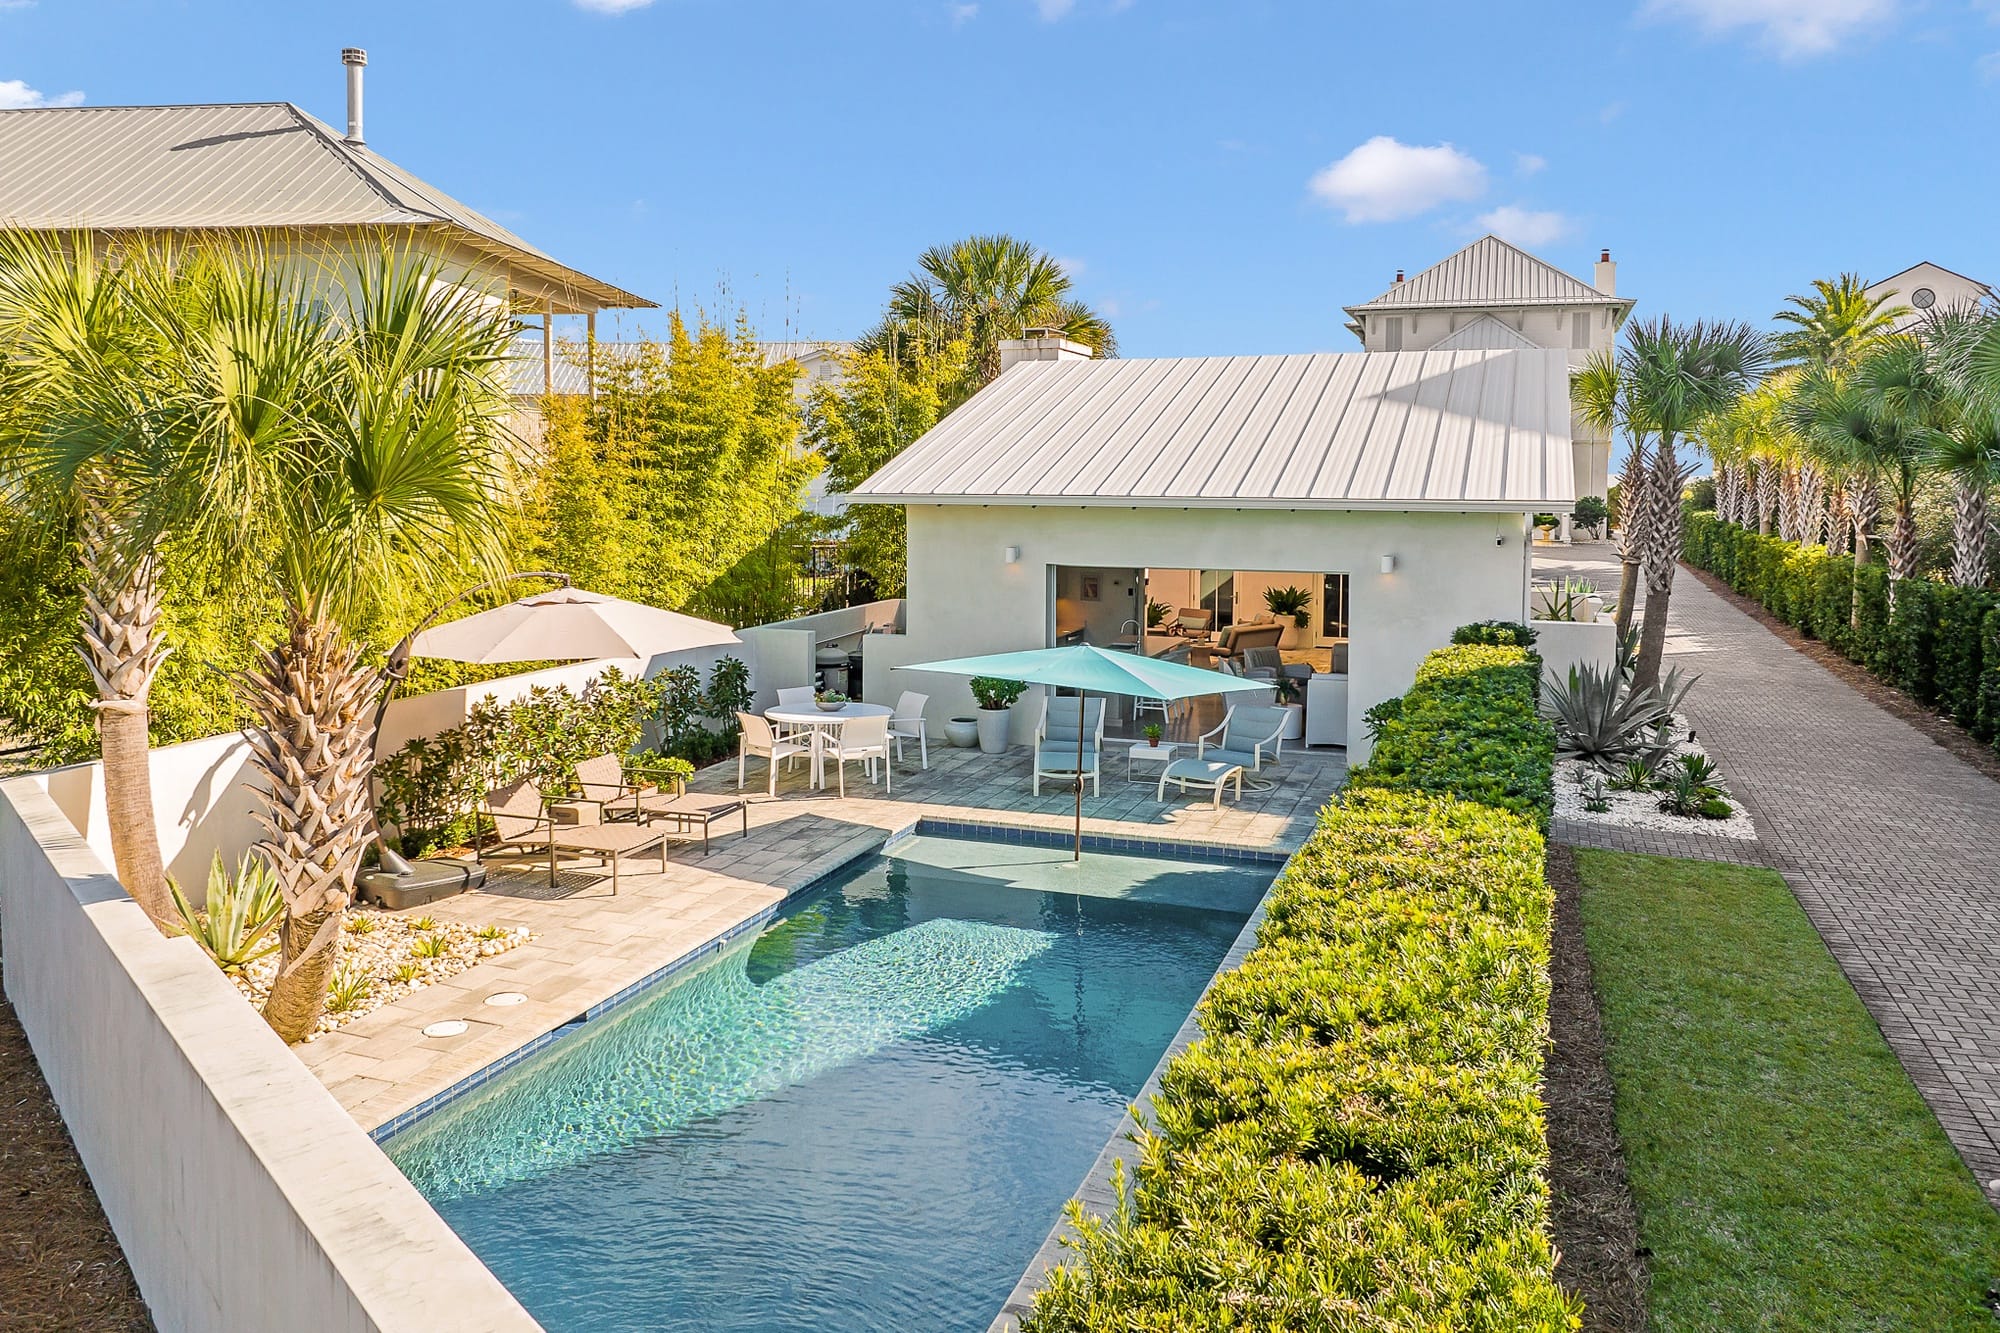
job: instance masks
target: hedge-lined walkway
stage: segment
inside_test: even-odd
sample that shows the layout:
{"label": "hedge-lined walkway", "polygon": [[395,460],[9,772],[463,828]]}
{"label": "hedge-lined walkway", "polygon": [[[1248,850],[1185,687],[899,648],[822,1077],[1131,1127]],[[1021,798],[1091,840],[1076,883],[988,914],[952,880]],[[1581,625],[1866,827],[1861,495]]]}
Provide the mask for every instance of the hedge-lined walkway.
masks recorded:
{"label": "hedge-lined walkway", "polygon": [[[2000,785],[1882,709],[1684,571],[1675,586],[1668,658],[1703,676],[1686,708],[1704,746],[1719,759],[1725,780],[1755,817],[1763,845],[1991,1200],[2000,1205]],[[1569,570],[1616,588],[1613,548],[1597,545],[1559,557],[1537,556],[1540,578]]]}

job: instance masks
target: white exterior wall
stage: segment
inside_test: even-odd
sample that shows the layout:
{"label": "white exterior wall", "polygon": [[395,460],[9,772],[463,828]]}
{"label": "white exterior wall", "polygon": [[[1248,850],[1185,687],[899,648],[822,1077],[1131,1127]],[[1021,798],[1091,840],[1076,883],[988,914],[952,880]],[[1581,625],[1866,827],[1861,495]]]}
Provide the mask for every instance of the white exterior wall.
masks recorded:
{"label": "white exterior wall", "polygon": [[[1053,565],[1349,572],[1351,625],[1348,731],[1352,761],[1366,759],[1365,709],[1408,688],[1418,662],[1463,623],[1486,618],[1525,619],[1529,589],[1525,515],[1495,514],[932,505],[909,507],[909,577],[904,634],[866,639],[865,696],[871,702],[892,703],[904,688],[930,694],[927,715],[934,726],[973,707],[963,678],[887,669],[910,662],[1047,646]],[[1015,742],[1030,738],[1035,709],[1015,709]],[[1383,555],[1397,556],[1395,573],[1379,572]],[[1020,562],[1005,564],[1003,549],[1020,546]]]}
{"label": "white exterior wall", "polygon": [[1593,666],[1603,669],[1611,667],[1616,661],[1616,629],[1614,620],[1608,617],[1593,622],[1564,622],[1535,620],[1530,623],[1537,636],[1535,650],[1544,660],[1544,682],[1566,683],[1572,667]]}
{"label": "white exterior wall", "polygon": [[6,989],[154,1321],[164,1333],[291,1329],[346,1333],[527,1333],[537,1325],[189,938],[163,938],[69,823],[34,776],[0,783],[0,934]]}

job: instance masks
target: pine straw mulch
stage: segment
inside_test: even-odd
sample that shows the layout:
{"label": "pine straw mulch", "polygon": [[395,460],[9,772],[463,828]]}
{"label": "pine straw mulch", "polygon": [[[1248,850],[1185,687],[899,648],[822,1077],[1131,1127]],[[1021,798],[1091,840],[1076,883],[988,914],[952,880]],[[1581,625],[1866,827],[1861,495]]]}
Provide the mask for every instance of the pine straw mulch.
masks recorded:
{"label": "pine straw mulch", "polygon": [[62,1330],[66,1333],[150,1332],[154,1326],[10,1004],[0,997],[0,1329],[10,1333]]}
{"label": "pine straw mulch", "polygon": [[1585,1301],[1584,1328],[1588,1333],[1640,1333],[1646,1327],[1646,1264],[1639,1247],[1636,1210],[1614,1121],[1612,1087],[1589,958],[1585,948],[1580,907],[1581,886],[1570,847],[1550,843],[1546,871],[1556,894],[1556,914],[1551,946],[1550,1048],[1545,1069],[1544,1090],[1551,1161],[1552,1228],[1560,1259],[1555,1274],[1561,1285]]}
{"label": "pine straw mulch", "polygon": [[1883,710],[1904,721],[1951,754],[1992,779],[2000,782],[2000,752],[1980,742],[1950,719],[1926,707],[1902,691],[1890,685],[1821,640],[1806,637],[1757,602],[1741,594],[1713,574],[1685,563],[1679,567],[1734,607],[1753,619],[1789,646],[1820,665]]}

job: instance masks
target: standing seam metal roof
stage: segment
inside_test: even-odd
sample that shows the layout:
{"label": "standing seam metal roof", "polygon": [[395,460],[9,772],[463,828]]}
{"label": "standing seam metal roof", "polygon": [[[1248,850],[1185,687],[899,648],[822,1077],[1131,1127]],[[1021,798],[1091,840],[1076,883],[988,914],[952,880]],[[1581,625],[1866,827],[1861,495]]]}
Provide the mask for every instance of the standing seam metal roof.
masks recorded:
{"label": "standing seam metal roof", "polygon": [[889,503],[1131,504],[1188,507],[1479,510],[1510,512],[1574,501],[1567,355],[1563,351],[1478,349],[1231,357],[1025,362],[1011,368],[856,489],[853,500]]}
{"label": "standing seam metal roof", "polygon": [[288,102],[184,106],[40,108],[0,111],[0,226],[32,230],[235,230],[360,227],[437,228],[554,284],[585,294],[599,306],[633,308],[654,304],[561,264],[522,238],[368,149],[348,144],[335,130]]}
{"label": "standing seam metal roof", "polygon": [[1556,305],[1629,305],[1628,299],[1608,295],[1496,236],[1488,235],[1389,289],[1371,301],[1344,309],[1351,314],[1366,310],[1421,309],[1426,307]]}

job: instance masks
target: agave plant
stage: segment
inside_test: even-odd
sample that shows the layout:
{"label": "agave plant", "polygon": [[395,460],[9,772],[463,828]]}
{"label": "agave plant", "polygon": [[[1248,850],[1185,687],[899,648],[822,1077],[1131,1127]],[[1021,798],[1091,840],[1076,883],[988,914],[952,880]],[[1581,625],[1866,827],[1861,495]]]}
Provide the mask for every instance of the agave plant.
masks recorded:
{"label": "agave plant", "polygon": [[283,903],[276,877],[262,859],[246,852],[232,877],[218,853],[213,859],[208,876],[204,908],[195,909],[177,884],[169,879],[169,889],[182,931],[195,941],[225,973],[236,973],[276,950],[280,946],[274,932],[281,918]]}
{"label": "agave plant", "polygon": [[[1544,706],[1557,726],[1556,762],[1574,759],[1584,761],[1603,771],[1617,771],[1638,760],[1650,768],[1658,763],[1671,728],[1672,710],[1657,687],[1635,688],[1625,676],[1622,663],[1607,669],[1590,666],[1573,667],[1566,683],[1550,686]],[[1687,686],[1675,680],[1676,702]]]}

